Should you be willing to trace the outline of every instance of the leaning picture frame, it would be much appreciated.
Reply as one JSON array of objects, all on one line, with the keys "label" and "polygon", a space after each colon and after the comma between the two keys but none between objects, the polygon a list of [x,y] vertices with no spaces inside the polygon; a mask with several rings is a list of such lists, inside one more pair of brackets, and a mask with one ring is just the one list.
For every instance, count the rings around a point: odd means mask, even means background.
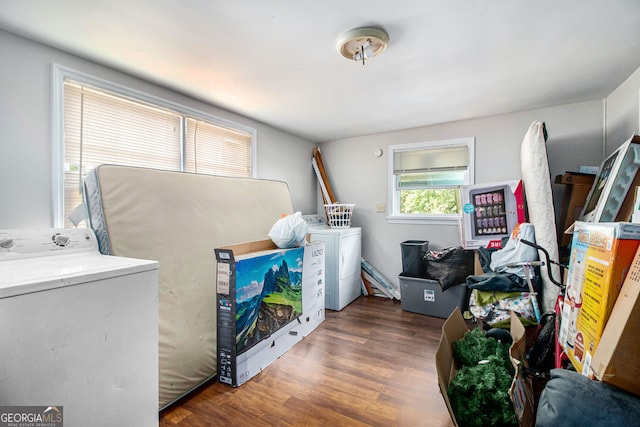
[{"label": "leaning picture frame", "polygon": [[634,192],[630,190],[640,184],[640,136],[634,135],[603,160],[601,164],[582,211],[578,219],[587,222],[606,222],[629,221],[632,213]]}]

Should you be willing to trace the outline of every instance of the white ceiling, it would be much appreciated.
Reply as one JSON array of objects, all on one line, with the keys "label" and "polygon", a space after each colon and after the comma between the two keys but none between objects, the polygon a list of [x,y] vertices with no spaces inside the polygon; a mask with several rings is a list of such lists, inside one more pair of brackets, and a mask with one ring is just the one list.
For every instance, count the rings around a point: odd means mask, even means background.
[{"label": "white ceiling", "polygon": [[[288,0],[0,0],[0,27],[7,30],[124,71],[317,142],[554,105],[604,98],[640,65],[640,0],[367,0],[328,0],[318,1]],[[345,31],[367,25],[383,27],[391,35],[388,49],[365,65],[344,59],[336,50],[335,41]]]}]

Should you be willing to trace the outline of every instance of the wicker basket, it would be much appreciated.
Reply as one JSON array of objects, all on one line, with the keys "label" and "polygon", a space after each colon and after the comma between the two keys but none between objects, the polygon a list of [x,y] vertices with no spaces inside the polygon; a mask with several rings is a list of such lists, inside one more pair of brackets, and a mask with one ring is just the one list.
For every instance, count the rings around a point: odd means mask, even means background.
[{"label": "wicker basket", "polygon": [[349,228],[351,225],[351,220],[352,214],[355,204],[326,204],[324,205],[328,222],[328,225],[332,228]]}]

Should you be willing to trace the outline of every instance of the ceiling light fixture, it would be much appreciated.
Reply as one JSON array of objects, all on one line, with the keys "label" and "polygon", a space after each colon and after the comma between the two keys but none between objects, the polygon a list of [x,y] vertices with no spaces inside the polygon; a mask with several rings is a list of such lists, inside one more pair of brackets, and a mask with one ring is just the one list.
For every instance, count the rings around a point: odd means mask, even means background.
[{"label": "ceiling light fixture", "polygon": [[384,30],[379,28],[367,27],[363,27],[346,32],[337,40],[337,48],[341,55],[348,59],[360,62],[364,65],[366,61],[378,55],[386,48],[389,41],[389,34]]}]

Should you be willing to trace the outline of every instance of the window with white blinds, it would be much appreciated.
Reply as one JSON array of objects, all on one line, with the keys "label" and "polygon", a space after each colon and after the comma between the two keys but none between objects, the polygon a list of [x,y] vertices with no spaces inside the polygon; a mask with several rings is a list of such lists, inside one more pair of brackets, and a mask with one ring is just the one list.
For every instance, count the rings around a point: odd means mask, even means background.
[{"label": "window with white blinds", "polygon": [[432,222],[448,222],[457,221],[462,211],[460,186],[473,183],[474,171],[474,152],[475,138],[467,138],[394,145],[389,146],[389,167],[390,221],[395,222],[413,221]]},{"label": "window with white blinds", "polygon": [[254,132],[240,127],[236,128],[207,119],[203,116],[186,113],[167,102],[155,104],[67,78],[63,78],[63,112],[62,117],[64,134],[62,176],[62,207],[57,209],[65,219],[56,218],[54,206],[54,225],[69,227],[74,225],[69,218],[71,212],[83,203],[82,182],[87,173],[101,164],[114,164],[206,174],[252,177]]}]

